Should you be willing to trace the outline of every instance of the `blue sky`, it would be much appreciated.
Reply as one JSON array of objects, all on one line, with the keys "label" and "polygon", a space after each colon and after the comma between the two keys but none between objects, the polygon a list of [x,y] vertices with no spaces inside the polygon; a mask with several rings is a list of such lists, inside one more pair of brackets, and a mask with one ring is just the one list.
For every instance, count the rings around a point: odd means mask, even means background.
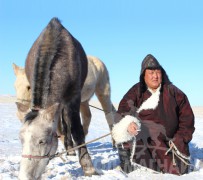
[{"label": "blue sky", "polygon": [[20,66],[24,66],[25,61],[27,54],[33,43],[52,17],[58,17],[62,23],[71,33],[76,38],[80,41],[87,54],[99,57],[106,65],[109,71],[112,93],[112,101],[117,104],[129,88],[139,80],[140,69],[143,58],[150,53],[155,56],[166,71],[171,81],[187,95],[192,106],[203,106],[203,95],[201,94],[203,87],[202,79],[203,75],[203,1],[201,0],[139,0],[33,0],[0,0],[0,16],[1,20],[0,37],[0,95],[10,94],[15,96],[15,90],[13,85],[15,78],[12,67],[13,62]]}]

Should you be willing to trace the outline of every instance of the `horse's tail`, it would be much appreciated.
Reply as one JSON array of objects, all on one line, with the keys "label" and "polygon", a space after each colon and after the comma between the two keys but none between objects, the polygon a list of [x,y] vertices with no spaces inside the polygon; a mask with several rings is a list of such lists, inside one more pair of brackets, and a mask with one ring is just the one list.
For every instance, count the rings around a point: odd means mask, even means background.
[{"label": "horse's tail", "polygon": [[61,36],[60,37],[61,32],[64,27],[62,26],[60,22],[57,18],[53,18],[41,34],[38,39],[40,43],[39,44],[38,50],[35,58],[34,71],[33,79],[32,84],[33,89],[32,92],[32,106],[31,106],[33,109],[42,108],[46,105],[48,93],[49,93],[51,71],[51,66],[53,65],[55,57],[58,56],[57,52],[58,52],[60,48]]}]

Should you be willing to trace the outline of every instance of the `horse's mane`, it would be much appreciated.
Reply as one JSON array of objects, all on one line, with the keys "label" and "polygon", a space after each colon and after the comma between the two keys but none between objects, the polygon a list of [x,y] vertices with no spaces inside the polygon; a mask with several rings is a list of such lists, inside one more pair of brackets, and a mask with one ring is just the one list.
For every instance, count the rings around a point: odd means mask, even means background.
[{"label": "horse's mane", "polygon": [[25,118],[25,122],[28,121],[32,122],[31,121],[38,116],[39,111],[37,110],[33,110],[31,111],[27,114],[26,114]]},{"label": "horse's mane", "polygon": [[64,28],[61,24],[59,20],[57,18],[53,18],[39,37],[40,42],[39,45],[36,57],[35,63],[34,74],[32,84],[33,89],[32,94],[33,99],[32,100],[32,107],[44,107],[46,104],[49,91],[50,84],[49,84],[51,76],[50,71],[50,70],[54,63],[54,60],[58,55],[61,48],[60,46],[62,41],[61,37],[61,33]]}]

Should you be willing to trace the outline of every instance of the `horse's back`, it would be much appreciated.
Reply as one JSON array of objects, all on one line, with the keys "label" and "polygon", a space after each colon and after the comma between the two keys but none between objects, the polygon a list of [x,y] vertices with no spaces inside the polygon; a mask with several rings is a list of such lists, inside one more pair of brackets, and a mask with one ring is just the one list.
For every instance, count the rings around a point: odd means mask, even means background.
[{"label": "horse's back", "polygon": [[104,63],[98,58],[94,56],[88,55],[87,56],[88,61],[92,64],[93,67],[94,65],[94,72],[98,73],[97,74],[97,77],[100,73],[105,72],[107,71],[107,69]]},{"label": "horse's back", "polygon": [[97,74],[98,73],[96,88],[95,90],[97,95],[105,96],[107,96],[105,95],[110,96],[110,82],[109,73],[106,66],[99,58],[92,56],[88,56],[88,58],[94,65],[96,69]]},{"label": "horse's back", "polygon": [[65,99],[67,100],[79,94],[85,80],[87,72],[87,61],[85,53],[80,43],[65,29],[57,18],[53,18],[37,39],[33,45],[28,55],[25,68],[28,79],[31,85],[32,90],[33,104],[37,106],[41,106],[43,107],[54,103],[55,102],[59,102]]},{"label": "horse's back", "polygon": [[89,55],[87,56],[88,64],[88,73],[82,90],[81,97],[82,98],[81,101],[82,102],[88,101],[94,94],[99,85],[101,89],[102,88],[103,88],[107,85],[105,84],[109,84],[109,78],[107,69],[103,62],[98,58],[94,56]]}]

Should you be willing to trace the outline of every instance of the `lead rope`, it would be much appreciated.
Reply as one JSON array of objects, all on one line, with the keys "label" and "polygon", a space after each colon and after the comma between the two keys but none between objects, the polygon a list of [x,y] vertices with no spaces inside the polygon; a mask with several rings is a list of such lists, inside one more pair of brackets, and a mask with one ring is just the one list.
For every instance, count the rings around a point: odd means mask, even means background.
[{"label": "lead rope", "polygon": [[195,166],[185,161],[185,159],[188,159],[189,161],[189,159],[185,157],[186,158],[181,157],[181,156],[180,152],[179,154],[176,147],[175,149],[175,144],[171,141],[169,141],[169,144],[170,148],[166,151],[165,155],[166,155],[171,151],[172,152],[173,164],[175,167],[177,165],[175,160],[175,156],[181,160],[185,165],[189,166],[193,166],[193,167]]},{"label": "lead rope", "polygon": [[104,111],[104,110],[95,106],[89,104],[90,107],[103,111],[105,114],[109,114],[110,113],[114,111],[107,112],[109,111]]},{"label": "lead rope", "polygon": [[60,157],[64,163],[65,161],[64,157],[63,159],[62,156],[63,154],[69,152],[69,151],[73,151],[79,148],[91,143],[103,138],[107,136],[111,135],[111,133],[107,133],[109,134],[106,134],[102,136],[87,142],[72,148],[61,152],[62,153],[57,153],[51,156],[49,156],[49,158],[50,160],[56,157]]}]

